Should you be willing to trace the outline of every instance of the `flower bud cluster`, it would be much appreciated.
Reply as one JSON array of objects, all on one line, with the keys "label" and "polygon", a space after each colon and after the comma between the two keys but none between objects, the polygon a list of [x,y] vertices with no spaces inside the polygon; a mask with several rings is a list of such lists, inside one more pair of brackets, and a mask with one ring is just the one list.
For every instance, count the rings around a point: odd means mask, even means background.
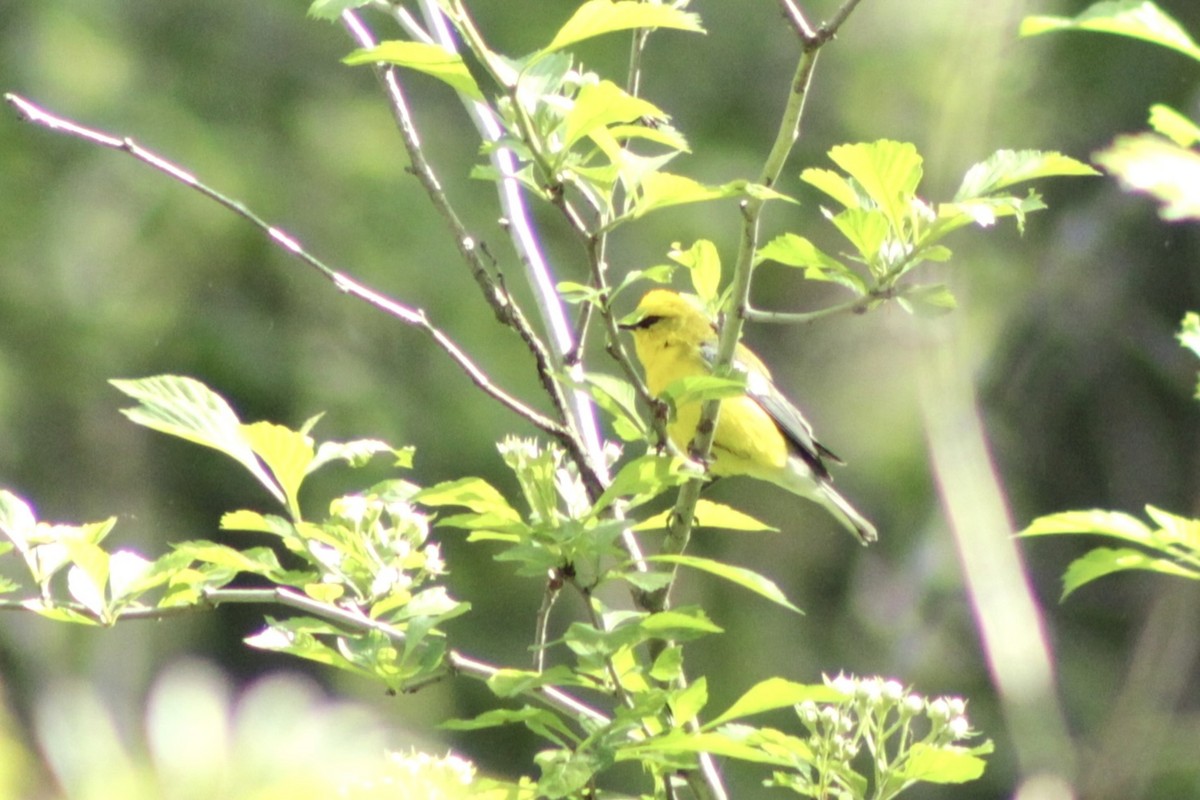
[{"label": "flower bud cluster", "polygon": [[350,583],[363,600],[371,601],[390,596],[410,596],[415,590],[445,574],[446,568],[437,543],[428,541],[430,528],[428,517],[405,500],[368,493],[344,496],[332,501],[326,529],[334,543],[313,542],[314,553],[319,547],[325,555],[317,557],[330,570],[324,577],[325,582]]}]

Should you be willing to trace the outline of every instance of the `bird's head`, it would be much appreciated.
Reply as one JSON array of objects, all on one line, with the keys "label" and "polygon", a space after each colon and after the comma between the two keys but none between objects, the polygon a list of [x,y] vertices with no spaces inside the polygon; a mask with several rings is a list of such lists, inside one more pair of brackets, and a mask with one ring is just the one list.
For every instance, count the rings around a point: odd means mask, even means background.
[{"label": "bird's head", "polygon": [[645,294],[634,311],[619,322],[619,328],[631,331],[639,348],[654,342],[665,344],[680,341],[698,345],[715,337],[716,328],[703,311],[698,299],[665,289],[653,289]]}]

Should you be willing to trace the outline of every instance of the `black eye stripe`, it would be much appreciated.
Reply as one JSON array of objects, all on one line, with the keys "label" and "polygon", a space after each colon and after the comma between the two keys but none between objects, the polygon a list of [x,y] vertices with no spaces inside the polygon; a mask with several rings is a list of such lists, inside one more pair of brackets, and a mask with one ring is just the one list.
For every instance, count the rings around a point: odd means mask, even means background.
[{"label": "black eye stripe", "polygon": [[665,318],[661,316],[650,315],[631,325],[627,326],[630,329],[645,329],[651,327],[660,321]]}]

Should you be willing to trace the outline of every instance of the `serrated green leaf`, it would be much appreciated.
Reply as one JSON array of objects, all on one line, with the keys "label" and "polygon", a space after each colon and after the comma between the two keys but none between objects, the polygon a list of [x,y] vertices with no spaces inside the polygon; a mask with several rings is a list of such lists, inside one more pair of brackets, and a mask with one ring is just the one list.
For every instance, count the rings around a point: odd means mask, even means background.
[{"label": "serrated green leaf", "polygon": [[1016,535],[1023,537],[1060,534],[1097,534],[1145,545],[1152,541],[1152,531],[1146,524],[1131,515],[1121,512],[1106,511],[1097,509],[1061,512],[1037,518],[1026,528]]},{"label": "serrated green leaf", "polygon": [[1097,170],[1082,162],[1057,152],[1030,150],[1000,150],[984,161],[973,165],[965,174],[954,200],[960,202],[977,199],[1018,183],[1045,177],[1098,175]]},{"label": "serrated green leaf", "polygon": [[976,754],[976,749],[950,745],[935,746],[924,742],[915,742],[909,750],[907,757],[896,772],[896,777],[909,781],[919,781],[937,784],[956,784],[978,779],[983,773],[987,763]]},{"label": "serrated green leaf", "polygon": [[792,233],[785,233],[760,248],[757,254],[758,261],[772,261],[788,266],[805,269],[805,279],[835,282],[861,295],[866,293],[866,284],[859,275],[838,260],[828,255],[815,246],[810,240]]},{"label": "serrated green leaf", "polygon": [[703,33],[699,16],[667,5],[641,3],[636,0],[588,0],[579,7],[568,21],[558,31],[550,43],[542,52],[555,51],[586,39],[618,31],[645,28],[666,28]]},{"label": "serrated green leaf", "polygon": [[715,399],[722,399],[742,396],[746,391],[746,375],[736,371],[731,377],[721,377],[713,375],[699,375],[687,376],[674,381],[664,389],[661,396],[679,407],[694,403],[700,403]]},{"label": "serrated green leaf", "polygon": [[1161,549],[1172,547],[1181,547],[1200,555],[1200,520],[1176,515],[1148,504],[1145,508],[1148,516],[1161,528],[1153,534],[1156,545]]},{"label": "serrated green leaf", "polygon": [[1155,104],[1150,107],[1149,123],[1155,131],[1168,138],[1177,145],[1181,147],[1190,147],[1200,141],[1200,126],[1171,107],[1161,104]]},{"label": "serrated green leaf", "polygon": [[583,387],[596,402],[599,407],[611,416],[615,434],[624,441],[643,441],[650,433],[637,410],[636,394],[631,384],[613,376],[601,373],[584,373],[581,377]]},{"label": "serrated green leaf", "polygon": [[832,170],[821,168],[809,168],[802,171],[800,176],[802,180],[823,192],[835,200],[845,208],[857,208],[861,206],[859,196],[846,177]]},{"label": "serrated green leaf", "polygon": [[579,90],[569,111],[563,121],[562,133],[564,149],[569,149],[581,139],[590,135],[598,129],[643,118],[666,120],[666,115],[653,103],[629,94],[611,81],[603,80],[597,83],[586,84]]},{"label": "serrated green leaf", "polygon": [[762,748],[739,737],[733,737],[721,732],[711,732],[691,733],[677,730],[631,745],[622,747],[616,751],[615,757],[618,762],[635,760],[641,761],[665,755],[707,753],[714,756],[737,759],[748,762],[794,768],[796,764],[795,756],[782,756],[767,752]]},{"label": "serrated green leaf", "polygon": [[802,613],[800,609],[793,605],[774,582],[755,571],[706,558],[684,555],[660,555],[647,557],[648,561],[672,563],[706,572],[740,586],[783,607],[798,613]]},{"label": "serrated green leaf", "polygon": [[514,697],[545,686],[575,685],[580,682],[571,666],[560,664],[540,672],[534,671],[510,669],[500,669],[487,679],[487,685],[496,696],[502,698]]},{"label": "serrated green leaf", "polygon": [[756,184],[741,180],[719,185],[706,185],[688,177],[656,170],[644,176],[633,199],[632,207],[624,216],[610,224],[610,228],[620,222],[639,218],[652,211],[678,205],[712,201],[728,198],[753,196],[763,199],[779,199],[791,201],[787,196]]},{"label": "serrated green leaf", "polygon": [[381,63],[386,63],[421,72],[442,81],[459,93],[472,100],[484,100],[483,95],[461,57],[435,44],[401,40],[383,41],[374,47],[356,50],[342,59],[343,63],[352,66]]},{"label": "serrated green leaf", "polygon": [[791,707],[806,701],[817,703],[835,703],[846,699],[844,694],[824,684],[803,684],[774,677],[759,682],[744,693],[722,714],[704,725],[703,729],[710,730],[732,720],[754,715],[781,708]]},{"label": "serrated green leaf", "polygon": [[922,158],[911,143],[888,140],[879,140],[875,142],[837,145],[829,151],[829,158],[859,184],[865,192],[885,214],[893,230],[902,230],[904,220],[923,173]]},{"label": "serrated green leaf", "polygon": [[830,217],[830,220],[855,248],[862,260],[870,264],[879,263],[884,243],[892,230],[884,213],[880,210],[861,208],[848,208]]},{"label": "serrated green leaf", "polygon": [[954,310],[957,306],[956,300],[946,285],[942,284],[914,286],[909,287],[897,299],[901,306],[908,312],[920,317],[933,317],[942,316]]},{"label": "serrated green leaf", "polygon": [[1094,154],[1093,158],[1095,162],[1117,177],[1126,190],[1147,193],[1160,204],[1160,216],[1167,220],[1200,219],[1200,152],[1180,146],[1154,133],[1118,136],[1109,147]]},{"label": "serrated green leaf", "polygon": [[721,275],[721,260],[715,244],[709,240],[701,239],[693,243],[688,249],[684,250],[678,242],[674,243],[668,255],[671,260],[688,269],[692,283],[697,295],[706,306],[710,306],[717,300]]},{"label": "serrated green leaf", "polygon": [[317,448],[315,455],[308,465],[307,474],[312,473],[329,463],[336,460],[345,461],[351,468],[359,468],[369,463],[376,455],[389,453],[396,457],[393,466],[403,468],[411,468],[414,450],[412,447],[396,449],[381,440],[369,439],[362,439],[345,442],[326,441],[321,443]]},{"label": "serrated green leaf", "polygon": [[1101,577],[1117,572],[1131,570],[1145,570],[1173,576],[1200,580],[1200,571],[1186,567],[1173,560],[1150,555],[1143,551],[1130,548],[1096,548],[1071,563],[1063,576],[1063,590],[1060,600],[1064,600],[1077,589]]},{"label": "serrated green leaf", "polygon": [[618,472],[608,487],[594,505],[592,513],[598,514],[619,498],[625,498],[631,507],[638,505],[673,487],[680,485],[695,476],[686,463],[680,459],[663,455],[649,454],[625,464]]},{"label": "serrated green leaf", "polygon": [[287,427],[268,422],[257,422],[242,426],[242,434],[255,453],[268,468],[285,495],[287,508],[295,520],[300,518],[298,494],[302,481],[308,473],[315,456],[312,439]]},{"label": "serrated green leaf", "polygon": [[439,483],[417,492],[412,499],[414,503],[429,507],[452,506],[463,506],[478,514],[487,514],[512,522],[521,522],[521,515],[512,508],[502,494],[483,479],[478,477],[466,477],[461,479]]},{"label": "serrated green leaf", "polygon": [[139,402],[138,406],[120,411],[134,423],[223,452],[243,465],[282,505],[288,503],[284,493],[258,461],[250,444],[244,437],[240,420],[226,401],[198,380],[182,376],[164,375],[141,379],[114,379],[109,382],[116,388]]},{"label": "serrated green leaf", "polygon": [[1075,17],[1044,16],[1040,15],[1027,17],[1022,20],[1019,30],[1021,36],[1031,36],[1053,31],[1074,30],[1108,33],[1147,41],[1176,51],[1200,61],[1200,49],[1182,26],[1155,4],[1146,0],[1116,0],[1095,3]]},{"label": "serrated green leaf", "polygon": [[[693,524],[694,528],[718,528],[727,530],[757,532],[761,531],[778,532],[778,528],[767,525],[752,517],[731,507],[702,498],[697,501]],[[636,531],[665,529],[673,510],[668,509],[634,525]]]}]

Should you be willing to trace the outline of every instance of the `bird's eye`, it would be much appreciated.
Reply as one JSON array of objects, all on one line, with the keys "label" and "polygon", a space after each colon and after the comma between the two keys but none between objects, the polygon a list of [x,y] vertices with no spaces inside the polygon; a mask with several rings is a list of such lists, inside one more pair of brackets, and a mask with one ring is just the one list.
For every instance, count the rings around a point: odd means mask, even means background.
[{"label": "bird's eye", "polygon": [[654,315],[650,315],[645,317],[636,323],[630,326],[631,329],[646,329],[653,326],[663,319],[663,317]]}]

